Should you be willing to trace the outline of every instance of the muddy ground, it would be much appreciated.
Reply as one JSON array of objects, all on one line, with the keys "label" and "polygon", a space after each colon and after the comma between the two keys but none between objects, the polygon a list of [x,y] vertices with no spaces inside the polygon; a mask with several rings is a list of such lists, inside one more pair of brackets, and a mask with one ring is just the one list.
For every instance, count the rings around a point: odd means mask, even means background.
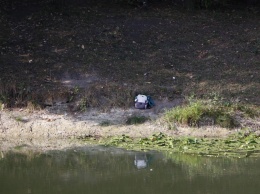
[{"label": "muddy ground", "polygon": [[[244,9],[199,10],[188,11],[169,2],[153,3],[146,9],[113,3],[109,1],[76,1],[60,6],[55,5],[47,1],[16,0],[10,1],[2,0],[0,7],[0,97],[1,109],[5,110],[1,115],[1,139],[14,139],[14,144],[19,139],[29,139],[33,142],[36,137],[60,138],[81,135],[105,135],[128,134],[132,136],[147,135],[161,131],[171,134],[177,134],[207,136],[224,136],[235,131],[223,129],[218,131],[216,126],[208,129],[183,129],[178,131],[169,131],[161,125],[157,125],[157,120],[165,108],[171,108],[181,104],[190,96],[201,98],[220,98],[225,101],[260,106],[260,14],[257,8]],[[158,104],[154,109],[141,112],[132,109],[134,96],[139,93],[150,94]],[[138,126],[128,126],[122,125],[128,114],[143,114],[155,120]],[[113,124],[107,127],[99,127],[101,123],[107,120]],[[25,109],[35,113],[27,115]],[[259,125],[258,121],[254,121],[253,125]]]}]

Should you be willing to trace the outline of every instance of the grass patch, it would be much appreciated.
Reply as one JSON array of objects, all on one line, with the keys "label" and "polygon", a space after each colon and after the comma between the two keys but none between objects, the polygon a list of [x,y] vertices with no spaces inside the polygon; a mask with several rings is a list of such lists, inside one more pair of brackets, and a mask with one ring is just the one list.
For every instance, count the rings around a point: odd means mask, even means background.
[{"label": "grass patch", "polygon": [[126,121],[126,124],[129,125],[135,125],[145,123],[148,119],[149,121],[149,118],[144,116],[130,116],[132,117],[128,117]]},{"label": "grass patch", "polygon": [[178,123],[192,126],[196,126],[204,113],[205,112],[204,107],[201,101],[196,101],[198,102],[192,102],[187,105],[180,107],[175,108],[170,110],[166,112],[165,117],[165,118],[169,125],[170,124],[173,122],[177,122]]},{"label": "grass patch", "polygon": [[28,101],[27,104],[27,105],[26,109],[30,112],[36,111],[37,110],[41,110],[41,109],[40,105],[32,101]]},{"label": "grass patch", "polygon": [[230,106],[233,110],[233,111],[237,111],[242,112],[245,117],[249,117],[252,118],[260,116],[260,108],[259,108],[255,106],[249,105],[237,104],[237,103]]},{"label": "grass patch", "polygon": [[106,143],[106,145],[110,145],[117,146],[124,144],[126,146],[127,146],[129,142],[130,145],[133,140],[133,138],[132,140],[129,136],[123,135],[122,135],[122,136],[110,138]]},{"label": "grass patch", "polygon": [[239,125],[238,124],[234,117],[236,113],[240,112],[239,113],[246,117],[254,117],[259,116],[259,110],[251,106],[241,105],[230,103],[225,102],[222,100],[210,99],[212,100],[204,100],[190,99],[186,105],[175,108],[170,110],[165,113],[164,117],[167,123],[172,130],[175,124],[179,124],[186,125],[194,127],[194,126],[199,127],[202,123],[205,118],[209,118],[212,120],[214,125],[218,125],[224,128],[233,128]]},{"label": "grass patch", "polygon": [[106,120],[107,121],[101,121],[103,122],[99,123],[99,126],[109,126],[113,124],[111,122]]},{"label": "grass patch", "polygon": [[29,146],[27,144],[23,144],[21,145],[15,146],[14,149],[17,150],[23,150],[21,149],[25,148]]},{"label": "grass patch", "polygon": [[0,100],[0,110],[3,110],[4,109],[4,105]]},{"label": "grass patch", "polygon": [[16,116],[14,117],[15,121],[25,123],[29,121],[25,119],[21,116]]}]

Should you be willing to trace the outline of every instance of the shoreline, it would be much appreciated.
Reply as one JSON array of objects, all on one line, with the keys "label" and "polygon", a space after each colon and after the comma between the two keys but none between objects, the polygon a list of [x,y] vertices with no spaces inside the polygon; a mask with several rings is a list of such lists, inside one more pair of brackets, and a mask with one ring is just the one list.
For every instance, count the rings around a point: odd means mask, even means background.
[{"label": "shoreline", "polygon": [[[105,112],[94,110],[82,113],[76,113],[68,115],[66,112],[58,114],[56,113],[52,113],[47,110],[29,112],[28,110],[19,109],[21,110],[6,110],[0,112],[0,141],[1,139],[0,150],[6,151],[18,148],[22,148],[45,151],[50,150],[61,150],[86,145],[86,142],[81,141],[82,138],[91,137],[103,138],[114,137],[125,135],[135,139],[140,138],[148,138],[155,134],[162,133],[170,137],[178,138],[176,137],[220,138],[224,138],[240,131],[240,129],[227,129],[214,126],[207,126],[198,128],[184,127],[179,126],[176,130],[171,130],[165,125],[161,119],[161,113],[157,114],[153,112],[153,110],[142,111],[134,109],[122,110],[124,109],[114,109],[108,112]],[[142,124],[134,125],[126,125],[125,122],[126,118],[132,115],[145,115],[152,119]],[[102,122],[112,121],[114,122],[107,126],[102,126]]]}]

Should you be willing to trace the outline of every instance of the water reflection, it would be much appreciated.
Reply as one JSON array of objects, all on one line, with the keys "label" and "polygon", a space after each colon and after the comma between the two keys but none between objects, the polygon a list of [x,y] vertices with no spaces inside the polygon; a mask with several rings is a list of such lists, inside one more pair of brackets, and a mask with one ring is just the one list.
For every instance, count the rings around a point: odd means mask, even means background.
[{"label": "water reflection", "polygon": [[85,193],[128,194],[137,193],[143,194],[150,193],[229,193],[231,194],[258,193],[260,186],[257,181],[260,179],[260,159],[254,158],[237,159],[227,158],[218,158],[200,157],[188,155],[151,152],[141,152],[127,151],[120,149],[101,147],[85,147],[72,150],[62,151],[55,151],[44,153],[38,153],[28,152],[24,154],[10,153],[3,153],[0,162],[0,193],[6,194],[41,193],[55,194],[60,193],[64,194],[68,193],[87,194]]},{"label": "water reflection", "polygon": [[146,154],[147,153],[139,153],[135,154],[135,156],[134,163],[137,168],[138,169],[142,169],[147,167],[148,165],[148,160]]}]

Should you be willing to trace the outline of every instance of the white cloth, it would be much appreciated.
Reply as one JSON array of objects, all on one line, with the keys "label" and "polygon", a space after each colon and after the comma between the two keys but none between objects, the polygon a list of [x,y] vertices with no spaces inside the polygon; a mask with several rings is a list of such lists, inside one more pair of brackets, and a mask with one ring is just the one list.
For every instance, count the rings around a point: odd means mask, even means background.
[{"label": "white cloth", "polygon": [[142,103],[146,103],[147,101],[147,96],[139,94],[136,98],[136,101]]}]

